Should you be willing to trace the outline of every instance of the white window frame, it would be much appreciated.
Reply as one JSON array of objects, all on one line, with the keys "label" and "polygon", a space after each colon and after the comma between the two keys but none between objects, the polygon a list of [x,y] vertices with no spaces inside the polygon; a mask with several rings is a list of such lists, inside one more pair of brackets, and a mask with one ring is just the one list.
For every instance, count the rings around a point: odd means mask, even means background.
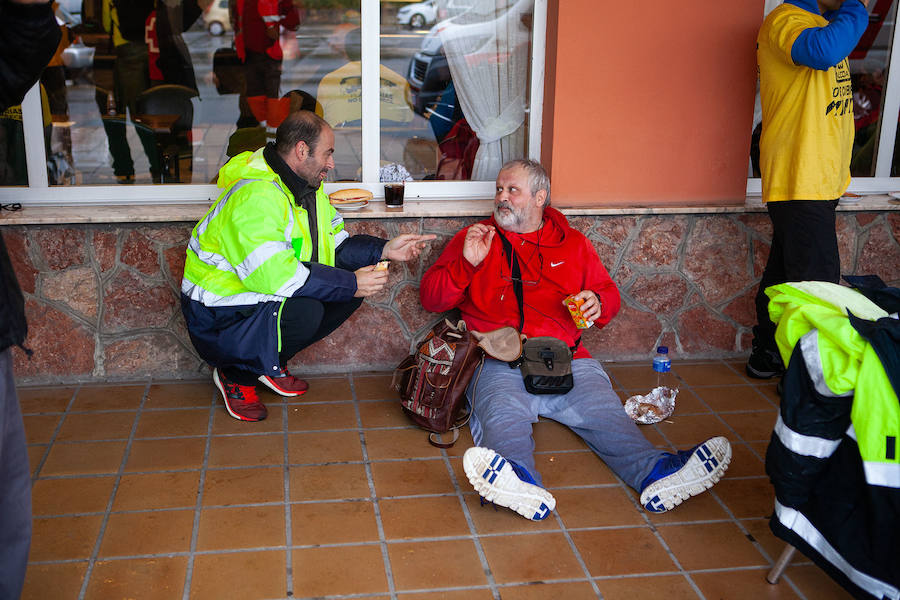
[{"label": "white window frame", "polygon": [[[900,35],[898,31],[900,25],[895,17],[889,61],[887,67],[888,76],[882,97],[884,101],[881,116],[882,123],[880,127],[875,175],[870,177],[852,177],[848,192],[862,194],[884,194],[900,190],[900,177],[890,177],[890,171],[897,131],[895,116],[900,116]],[[760,197],[762,193],[760,178],[747,178],[747,195]],[[900,9],[896,14],[900,18]]]},{"label": "white window frame", "polygon": [[[0,187],[0,203],[20,203],[31,206],[42,205],[209,204],[219,196],[218,188],[211,184],[98,185],[50,186],[47,175],[39,89],[37,84],[27,93],[23,103],[23,122],[29,183],[27,187]],[[362,43],[362,167],[363,181],[355,185],[370,190],[376,198],[383,198],[383,186],[378,181],[380,146],[379,85],[380,55],[380,2],[361,0]],[[540,160],[546,46],[547,0],[535,0],[533,17],[531,79],[528,118],[529,135],[527,157]],[[406,199],[437,200],[481,198],[492,198],[495,185],[494,181],[417,181],[406,183]],[[347,183],[326,183],[326,192],[345,187]]]}]

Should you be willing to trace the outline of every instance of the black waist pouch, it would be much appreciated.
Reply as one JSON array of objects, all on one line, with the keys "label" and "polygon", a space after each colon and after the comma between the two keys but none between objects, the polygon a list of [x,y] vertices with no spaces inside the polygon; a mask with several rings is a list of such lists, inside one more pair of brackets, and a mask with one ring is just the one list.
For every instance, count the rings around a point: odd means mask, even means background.
[{"label": "black waist pouch", "polygon": [[562,341],[553,337],[537,337],[527,339],[523,346],[523,352],[519,367],[523,377],[525,387],[528,392],[534,394],[565,394],[573,388],[574,383],[571,367],[573,356],[572,350]]}]

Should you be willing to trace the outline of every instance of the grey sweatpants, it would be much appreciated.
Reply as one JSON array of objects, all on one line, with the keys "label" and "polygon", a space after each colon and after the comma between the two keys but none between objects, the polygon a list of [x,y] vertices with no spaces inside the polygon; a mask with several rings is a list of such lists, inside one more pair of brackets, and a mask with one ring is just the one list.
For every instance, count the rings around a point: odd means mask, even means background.
[{"label": "grey sweatpants", "polygon": [[532,426],[542,416],[567,426],[584,440],[593,451],[627,484],[637,490],[664,452],[652,446],[625,412],[621,402],[613,390],[608,376],[597,361],[592,359],[575,359],[572,365],[574,388],[564,395],[536,395],[526,392],[520,371],[496,360],[486,359],[480,377],[477,370],[466,393],[473,410],[469,425],[476,446],[487,447],[526,468],[540,485],[541,477],[535,468]]}]

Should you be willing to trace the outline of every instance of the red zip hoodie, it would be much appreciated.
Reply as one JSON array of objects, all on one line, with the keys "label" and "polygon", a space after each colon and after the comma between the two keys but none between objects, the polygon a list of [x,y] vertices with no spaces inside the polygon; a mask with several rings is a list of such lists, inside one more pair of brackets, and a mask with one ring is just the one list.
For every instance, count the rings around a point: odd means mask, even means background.
[{"label": "red zip hoodie", "polygon": [[[481,222],[493,226],[509,240],[518,257],[522,274],[525,318],[523,332],[527,337],[553,336],[574,347],[581,334],[562,301],[567,296],[586,289],[595,292],[601,303],[601,317],[595,321],[594,327],[604,327],[620,309],[620,295],[589,240],[581,233],[571,228],[563,214],[549,206],[544,213],[543,227],[539,231],[522,234],[505,231],[491,218]],[[426,310],[440,312],[458,307],[469,328],[480,331],[489,331],[505,326],[519,327],[520,315],[512,284],[509,261],[503,252],[499,236],[495,235],[489,253],[479,266],[474,267],[464,258],[462,252],[467,228],[456,234],[439,258],[424,274],[420,287],[421,303]],[[590,358],[589,353],[580,343],[575,353],[575,358]]]}]

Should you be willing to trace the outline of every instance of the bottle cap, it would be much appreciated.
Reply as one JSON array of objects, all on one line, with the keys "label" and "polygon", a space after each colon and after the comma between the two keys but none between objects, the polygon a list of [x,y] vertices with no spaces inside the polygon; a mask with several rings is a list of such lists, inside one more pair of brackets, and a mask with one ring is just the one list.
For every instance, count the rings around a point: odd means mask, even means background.
[{"label": "bottle cap", "polygon": [[668,354],[668,347],[666,346],[658,346],[657,349],[657,353],[662,354]]}]

